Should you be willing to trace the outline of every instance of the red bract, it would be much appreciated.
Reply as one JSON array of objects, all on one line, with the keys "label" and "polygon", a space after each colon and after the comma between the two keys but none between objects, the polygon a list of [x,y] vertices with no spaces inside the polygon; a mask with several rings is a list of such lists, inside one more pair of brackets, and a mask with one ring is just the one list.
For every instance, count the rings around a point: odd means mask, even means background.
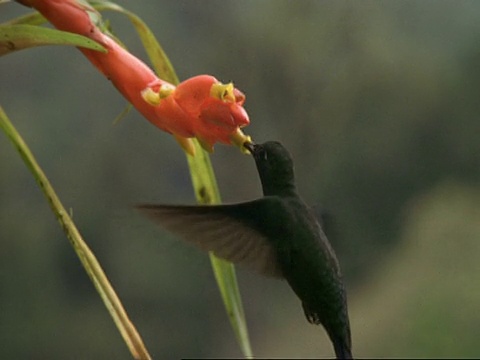
[{"label": "red bract", "polygon": [[248,115],[242,106],[245,100],[245,96],[231,84],[223,84],[214,77],[209,75],[199,75],[186,80],[178,85],[175,89],[169,88],[163,92],[165,85],[155,82],[143,91],[146,101],[155,107],[158,120],[171,132],[185,137],[196,136],[204,148],[211,151],[214,143],[218,141],[227,144],[232,144],[232,135],[236,134],[238,129],[249,124]]},{"label": "red bract", "polygon": [[96,68],[106,76],[130,103],[152,123],[161,129],[174,135],[186,151],[193,155],[194,147],[188,138],[197,137],[204,148],[211,151],[216,142],[241,145],[250,138],[242,134],[240,128],[249,124],[248,116],[243,106],[246,96],[230,84],[224,85],[212,76],[202,75],[185,80],[176,87],[157,77],[147,65],[126,50],[98,28],[96,23],[101,17],[88,3],[74,0],[17,0],[25,5],[34,7],[58,29],[75,33],[88,37],[104,46],[108,53],[103,53],[87,49],[80,49]]}]

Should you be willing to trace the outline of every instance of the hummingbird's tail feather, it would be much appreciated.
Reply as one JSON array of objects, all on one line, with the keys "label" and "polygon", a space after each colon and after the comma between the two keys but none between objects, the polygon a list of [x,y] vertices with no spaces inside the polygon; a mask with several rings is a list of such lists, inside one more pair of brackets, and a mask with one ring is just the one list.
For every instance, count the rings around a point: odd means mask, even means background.
[{"label": "hummingbird's tail feather", "polygon": [[337,326],[337,331],[333,330],[336,329],[327,321],[322,313],[314,310],[310,307],[304,302],[302,302],[302,306],[304,310],[305,315],[308,321],[312,324],[318,325],[322,325],[325,329],[333,345],[337,360],[338,359],[353,359],[351,348],[351,341],[350,330],[348,320],[346,326],[341,326],[340,329],[346,329],[346,333],[342,331],[339,332]]},{"label": "hummingbird's tail feather", "polygon": [[337,359],[353,359],[353,357],[351,349],[345,342],[340,340],[340,341],[333,340],[333,344],[335,353]]}]

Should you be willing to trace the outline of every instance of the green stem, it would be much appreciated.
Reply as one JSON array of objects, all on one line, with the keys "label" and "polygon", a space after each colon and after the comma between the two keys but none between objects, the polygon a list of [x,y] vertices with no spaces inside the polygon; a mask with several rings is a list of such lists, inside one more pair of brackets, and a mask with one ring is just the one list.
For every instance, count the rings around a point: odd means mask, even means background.
[{"label": "green stem", "polygon": [[135,327],[128,317],[127,313],[96,258],[88,246],[83,239],[71,218],[58,197],[43,171],[38,164],[30,150],[20,135],[10,121],[0,105],[0,127],[11,141],[19,153],[28,168],[32,173],[49,203],[51,208],[71,243],[85,270],[90,278],[108,310],[128,347],[132,355],[136,359],[149,360],[151,358],[142,340]]},{"label": "green stem", "polygon": [[[235,272],[234,265],[230,263],[217,258],[211,253],[210,258],[214,274],[231,324],[242,352],[246,358],[253,358],[241,297]],[[221,200],[215,176],[208,153],[202,148],[197,140],[193,139],[196,156],[191,156],[187,154],[187,158],[195,194],[198,203],[203,204],[219,204]],[[102,2],[109,5],[109,10],[114,10],[123,12],[130,18],[138,33],[148,53],[150,59],[158,76],[164,80],[176,85],[179,83],[178,77],[170,61],[155,37],[146,24],[139,18],[135,15],[118,6],[112,7],[110,3]]]},{"label": "green stem", "polygon": [[[245,357],[249,358],[253,356],[249,339],[247,327],[234,266],[229,263],[210,255],[213,271],[232,327]],[[130,20],[138,33],[158,76],[163,79],[173,84],[178,84],[178,78],[172,65],[156,38],[149,28],[137,15],[110,1],[94,1],[89,2],[98,10],[108,10],[115,11],[125,14]],[[221,202],[217,184],[208,154],[199,145],[195,139],[196,157],[187,156],[194,189],[197,201],[203,204],[217,204]],[[20,17],[8,24],[16,24],[33,23],[38,24],[46,21],[40,14],[36,13]]]},{"label": "green stem", "polygon": [[[228,315],[239,344],[243,353],[246,358],[253,358],[253,355],[249,339],[247,326],[234,266],[231,263],[215,257],[213,253],[210,253],[210,258],[214,274]],[[208,153],[201,147],[196,139],[194,140],[196,156],[187,155],[187,159],[190,169],[191,176],[197,202],[201,204],[218,204],[221,202],[220,195],[211,163]]]}]

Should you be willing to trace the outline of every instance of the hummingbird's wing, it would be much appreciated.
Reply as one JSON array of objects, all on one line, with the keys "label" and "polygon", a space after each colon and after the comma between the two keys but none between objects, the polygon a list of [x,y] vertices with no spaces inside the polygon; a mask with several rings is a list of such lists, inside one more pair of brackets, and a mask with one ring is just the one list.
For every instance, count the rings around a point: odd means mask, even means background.
[{"label": "hummingbird's wing", "polygon": [[219,205],[190,206],[186,205],[140,205],[135,207],[149,218],[167,230],[182,237],[186,241],[195,245],[205,251],[211,251],[218,257],[234,263],[243,265],[264,275],[274,277],[283,277],[277,259],[274,249],[266,236],[259,231],[264,198],[254,201],[237,204]]}]

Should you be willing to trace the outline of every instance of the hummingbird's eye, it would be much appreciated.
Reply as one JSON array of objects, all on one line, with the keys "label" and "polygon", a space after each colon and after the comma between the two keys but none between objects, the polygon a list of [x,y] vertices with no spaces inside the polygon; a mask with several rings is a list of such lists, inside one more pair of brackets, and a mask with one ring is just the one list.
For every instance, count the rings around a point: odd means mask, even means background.
[{"label": "hummingbird's eye", "polygon": [[260,149],[259,149],[258,153],[258,157],[261,159],[266,161],[267,159],[267,151],[264,151],[266,150],[262,148]]}]

